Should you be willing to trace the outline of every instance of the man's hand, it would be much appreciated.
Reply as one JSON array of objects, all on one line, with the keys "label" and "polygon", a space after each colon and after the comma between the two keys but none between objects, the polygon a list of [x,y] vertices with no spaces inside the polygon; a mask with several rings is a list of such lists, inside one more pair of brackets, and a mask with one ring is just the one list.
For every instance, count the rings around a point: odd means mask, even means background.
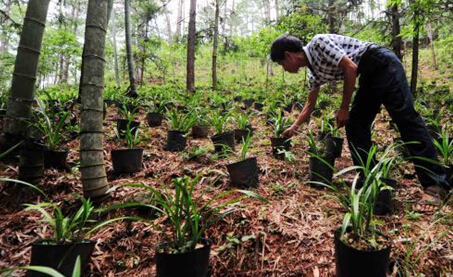
[{"label": "man's hand", "polygon": [[348,123],[349,119],[349,112],[347,108],[340,108],[338,112],[336,114],[337,128],[340,128],[344,126]]},{"label": "man's hand", "polygon": [[296,131],[298,127],[294,125],[292,125],[292,126],[288,128],[283,132],[282,136],[285,138],[290,138],[296,134]]}]

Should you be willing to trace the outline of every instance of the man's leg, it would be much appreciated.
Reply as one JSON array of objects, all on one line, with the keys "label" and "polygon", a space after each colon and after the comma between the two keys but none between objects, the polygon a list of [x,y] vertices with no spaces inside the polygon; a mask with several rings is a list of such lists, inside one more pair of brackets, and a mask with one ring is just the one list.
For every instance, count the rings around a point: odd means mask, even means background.
[{"label": "man's leg", "polygon": [[[384,96],[384,104],[391,117],[398,127],[402,138],[406,145],[411,155],[419,181],[426,190],[429,186],[428,192],[433,187],[440,187],[449,190],[450,186],[447,181],[445,172],[443,168],[436,164],[438,161],[436,151],[425,125],[419,114],[415,111],[410,89],[408,85],[404,69],[399,61],[392,64],[390,72],[394,78],[392,82],[393,88],[386,92]],[[435,162],[431,162],[421,159],[417,159],[418,156]]]},{"label": "man's leg", "polygon": [[369,151],[372,145],[371,138],[371,126],[376,116],[380,109],[381,104],[381,100],[377,92],[369,91],[361,85],[356,94],[350,111],[349,120],[346,126],[346,131],[349,147],[354,164],[360,166],[366,163]]}]

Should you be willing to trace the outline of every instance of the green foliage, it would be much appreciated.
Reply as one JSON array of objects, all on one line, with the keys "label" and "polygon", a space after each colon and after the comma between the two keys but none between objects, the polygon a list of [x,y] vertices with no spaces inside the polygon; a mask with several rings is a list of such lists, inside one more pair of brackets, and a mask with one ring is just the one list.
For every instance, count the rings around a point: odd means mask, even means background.
[{"label": "green foliage", "polygon": [[[54,269],[49,267],[39,266],[22,266],[24,267],[14,268],[4,269],[0,270],[0,275],[6,277],[13,276],[13,273],[18,270],[27,270],[42,273],[52,277],[66,277]],[[78,256],[74,265],[74,268],[71,276],[74,277],[80,277],[81,275],[81,260],[80,256]],[[7,275],[2,275],[5,274]]]},{"label": "green foliage", "polygon": [[287,33],[294,36],[299,38],[302,42],[304,44],[308,43],[313,36],[317,34],[327,33],[328,27],[323,21],[322,17],[317,15],[313,15],[307,12],[307,7],[302,6],[297,10],[288,15],[280,17],[277,27],[277,30],[281,33]]},{"label": "green foliage", "polygon": [[[351,232],[356,239],[364,241],[372,249],[380,249],[376,239],[377,233],[377,222],[374,218],[374,209],[378,194],[383,189],[388,189],[383,182],[382,179],[387,177],[395,162],[395,157],[389,155],[397,145],[391,145],[387,147],[377,163],[373,163],[377,152],[377,148],[374,144],[368,153],[366,161],[361,160],[361,166],[351,166],[340,171],[335,175],[340,176],[358,170],[362,173],[356,175],[353,182],[352,187],[344,186],[348,191],[348,196],[341,195],[337,188],[326,185],[338,193],[334,198],[345,207],[348,211],[344,216],[341,231],[342,237],[350,226]],[[358,188],[360,174],[363,174],[361,181],[363,181],[362,187]]]},{"label": "green foliage", "polygon": [[216,110],[212,112],[210,116],[211,124],[214,127],[215,131],[216,134],[220,134],[224,132],[227,124],[230,121],[231,117],[231,112],[232,111],[223,113],[219,110]]},{"label": "green foliage", "polygon": [[197,146],[191,147],[182,153],[183,158],[190,161],[193,160],[195,160],[199,158],[207,156],[207,155],[209,152],[209,148],[206,146],[200,145],[202,146]]},{"label": "green foliage", "polygon": [[289,128],[291,124],[289,118],[285,117],[284,117],[283,113],[279,112],[275,113],[271,119],[271,120],[273,128],[273,134],[275,138],[279,138],[287,128]]},{"label": "green foliage", "polygon": [[131,128],[131,123],[130,120],[127,124],[126,129],[124,136],[126,140],[126,145],[128,149],[133,149],[140,143],[142,139],[140,135],[140,130],[134,130],[135,126],[134,128]]},{"label": "green foliage", "polygon": [[46,142],[49,149],[54,150],[58,149],[61,145],[63,139],[63,135],[62,131],[64,127],[66,119],[67,119],[70,113],[69,111],[59,113],[54,117],[50,117],[47,112],[45,106],[44,102],[37,100],[38,106],[38,117],[36,122],[30,122],[29,124],[33,127],[37,129],[43,136]]},{"label": "green foliage", "polygon": [[174,110],[169,111],[169,117],[171,122],[172,130],[179,131],[186,133],[188,133],[189,129],[193,126],[197,119],[192,113],[183,113],[179,112],[175,109],[172,109]]},{"label": "green foliage", "polygon": [[[42,217],[41,221],[44,223],[49,224],[53,232],[52,242],[58,245],[63,244],[80,242],[99,229],[113,222],[125,219],[134,219],[130,217],[125,217],[115,218],[100,222],[93,226],[88,225],[93,224],[97,223],[92,217],[96,211],[92,204],[91,200],[82,199],[82,204],[75,214],[71,216],[64,215],[62,211],[58,205],[52,203],[26,204],[26,210],[34,210],[40,213]],[[47,212],[46,208],[50,208],[51,212]]]},{"label": "green foliage", "polygon": [[248,150],[249,150],[250,145],[251,141],[251,138],[250,131],[247,135],[247,136],[243,141],[240,154],[240,158],[239,161],[242,161],[246,159]]},{"label": "green foliage", "polygon": [[443,166],[448,166],[452,164],[453,162],[453,140],[450,138],[448,124],[443,127],[441,133],[438,135],[440,136],[439,140],[433,140],[433,142],[441,158],[441,162],[445,165]]},{"label": "green foliage", "polygon": [[[129,184],[125,186],[139,187],[147,190],[152,194],[157,205],[155,206],[147,205],[168,217],[169,229],[173,239],[167,249],[159,249],[162,251],[173,253],[186,253],[194,250],[198,243],[200,243],[206,229],[207,229],[226,216],[234,212],[233,205],[238,203],[245,197],[252,197],[264,202],[266,200],[254,192],[242,190],[232,190],[224,191],[216,195],[212,196],[210,200],[201,205],[202,193],[199,197],[195,195],[195,187],[202,182],[200,174],[192,179],[186,176],[173,179],[174,192],[170,190],[166,185],[162,191],[157,190],[153,187],[142,184]],[[234,198],[225,198],[229,195],[234,195]]]},{"label": "green foliage", "polygon": [[234,114],[234,121],[236,122],[238,129],[246,129],[250,126],[249,115],[245,112],[239,111]]}]

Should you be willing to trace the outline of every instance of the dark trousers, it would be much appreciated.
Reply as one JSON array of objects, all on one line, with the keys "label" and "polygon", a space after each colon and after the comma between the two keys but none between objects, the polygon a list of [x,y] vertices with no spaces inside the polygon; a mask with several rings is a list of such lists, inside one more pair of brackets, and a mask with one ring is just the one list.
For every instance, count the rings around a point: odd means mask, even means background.
[{"label": "dark trousers", "polygon": [[[391,117],[398,127],[401,137],[410,153],[411,157],[423,157],[438,161],[436,151],[423,120],[414,108],[412,97],[403,66],[397,57],[388,49],[375,46],[365,52],[358,65],[359,88],[355,96],[350,113],[350,118],[346,130],[350,150],[355,165],[361,165],[359,157],[353,153],[357,153],[362,160],[366,161],[367,154],[372,145],[371,138],[371,126],[383,103]],[[440,166],[433,163],[414,158],[412,159],[419,180],[423,187],[438,185],[450,190],[444,169]]]}]

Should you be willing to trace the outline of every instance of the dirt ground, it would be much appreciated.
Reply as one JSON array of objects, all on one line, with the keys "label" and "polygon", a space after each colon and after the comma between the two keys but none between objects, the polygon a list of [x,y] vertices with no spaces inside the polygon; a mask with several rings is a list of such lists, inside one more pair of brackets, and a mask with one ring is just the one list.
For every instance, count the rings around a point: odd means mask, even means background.
[{"label": "dirt ground", "polygon": [[[268,199],[269,203],[262,203],[254,199],[245,199],[236,208],[235,212],[208,230],[206,236],[213,241],[210,263],[212,276],[335,276],[333,231],[340,226],[344,212],[343,208],[331,198],[332,192],[327,189],[312,188],[308,183],[307,131],[313,125],[304,125],[294,140],[292,151],[296,157],[296,162],[279,161],[272,157],[269,138],[271,133],[261,114],[255,112],[251,123],[256,129],[249,156],[257,156],[260,169],[260,185],[256,192]],[[399,185],[395,192],[395,210],[392,215],[378,218],[383,232],[393,240],[391,276],[413,276],[440,277],[453,276],[453,260],[451,203],[435,213],[422,214],[412,211],[412,205],[422,197],[422,189],[414,175],[413,167],[405,162],[398,165],[395,175]],[[163,183],[169,183],[172,177],[187,174],[194,175],[201,171],[206,172],[206,178],[198,189],[204,193],[203,199],[208,200],[213,195],[230,188],[227,176],[212,184],[218,174],[208,172],[213,169],[226,172],[226,164],[235,160],[205,158],[198,161],[187,161],[178,153],[164,151],[167,125],[151,129],[146,125],[145,111],[141,111],[142,129],[147,137],[141,144],[145,149],[144,168],[141,172],[131,175],[114,176],[110,158],[110,150],[119,146],[114,139],[116,108],[110,106],[106,123],[106,142],[105,149],[108,177],[112,190],[111,197],[105,204],[120,203],[134,197],[141,192],[135,188],[125,188],[120,185],[132,182],[140,182],[157,187]],[[154,221],[155,226],[134,222],[118,222],[100,230],[92,239],[97,241],[87,276],[154,276],[155,268],[154,257],[156,245],[166,238],[156,227],[167,225],[165,218],[159,218]],[[35,212],[23,210],[23,204],[43,201],[41,197],[16,185],[0,184],[0,268],[28,265],[30,256],[30,242],[50,235],[50,229],[39,222],[39,215]],[[45,171],[45,179],[39,187],[66,211],[73,209],[82,190],[79,171],[59,171],[51,169]],[[374,137],[381,151],[397,135],[389,128],[388,117],[385,113],[380,113],[376,122]],[[341,169],[351,165],[350,155],[345,141],[343,156],[335,162],[335,168]],[[1,164],[2,176],[16,177],[18,169],[17,165]],[[78,140],[69,143],[71,165],[78,161]],[[196,139],[189,138],[189,147],[196,145],[212,145],[209,139]],[[122,210],[108,215],[137,214],[136,210]],[[352,175],[343,180],[351,182]],[[409,274],[401,275],[404,269]],[[19,271],[15,276],[23,276]]]}]

